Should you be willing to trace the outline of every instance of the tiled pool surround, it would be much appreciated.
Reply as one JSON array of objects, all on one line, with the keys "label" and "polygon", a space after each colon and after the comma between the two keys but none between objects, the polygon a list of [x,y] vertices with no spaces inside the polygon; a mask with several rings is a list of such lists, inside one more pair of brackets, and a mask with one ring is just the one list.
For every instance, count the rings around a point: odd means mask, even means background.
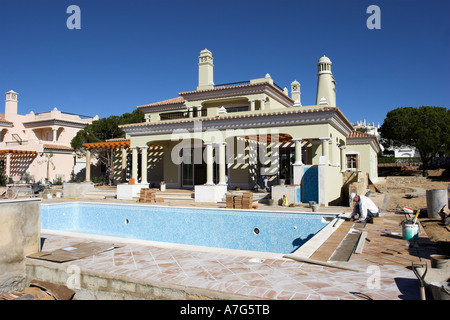
[{"label": "tiled pool surround", "polygon": [[220,209],[181,208],[177,207],[95,203],[74,202],[61,204],[43,204],[41,209],[42,215],[41,219],[42,229],[66,231],[120,237],[126,238],[209,247],[277,253],[290,253],[295,251],[328,224],[337,215],[327,214],[295,213]]}]

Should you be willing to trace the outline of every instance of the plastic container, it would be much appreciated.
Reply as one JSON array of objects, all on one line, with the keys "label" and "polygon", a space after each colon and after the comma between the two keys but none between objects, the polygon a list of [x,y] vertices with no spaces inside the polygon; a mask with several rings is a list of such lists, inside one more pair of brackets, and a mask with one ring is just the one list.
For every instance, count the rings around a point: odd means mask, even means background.
[{"label": "plastic container", "polygon": [[419,229],[419,225],[417,224],[411,224],[403,223],[402,226],[402,235],[404,240],[416,240],[418,239]]},{"label": "plastic container", "polygon": [[439,212],[442,208],[443,206],[448,204],[448,199],[447,190],[445,189],[434,189],[430,190],[426,190],[427,210],[427,214],[428,218],[439,219],[441,219]]},{"label": "plastic container", "polygon": [[433,268],[437,268],[441,269],[448,268],[450,267],[450,256],[445,255],[433,254],[434,255],[430,255],[430,259],[431,267]]}]

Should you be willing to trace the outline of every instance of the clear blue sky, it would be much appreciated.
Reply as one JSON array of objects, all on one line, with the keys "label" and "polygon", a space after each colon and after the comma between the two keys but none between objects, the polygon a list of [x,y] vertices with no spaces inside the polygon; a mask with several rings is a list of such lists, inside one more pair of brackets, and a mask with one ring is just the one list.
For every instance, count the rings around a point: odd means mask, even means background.
[{"label": "clear blue sky", "polygon": [[[337,104],[351,122],[365,119],[370,122],[382,123],[388,111],[398,107],[428,105],[449,107],[450,97],[450,0],[409,1],[396,0],[382,1],[350,0],[335,1],[271,0],[179,0],[175,1],[97,0],[58,0],[48,1],[0,0],[0,94],[13,90],[19,93],[19,114],[48,111],[55,107],[67,112],[104,117],[133,111],[136,106],[176,97],[179,92],[196,89],[198,79],[197,66],[199,52],[206,47],[214,53],[214,80],[216,84],[241,81],[262,77],[268,72],[279,86],[290,88],[290,83],[296,78],[301,84],[303,105],[315,104],[317,76],[316,64],[321,55],[326,55],[333,61],[332,70],[337,82]],[[66,27],[67,7],[73,3],[81,8],[81,30],[70,30]],[[368,30],[366,8],[373,3],[381,8],[381,29]]]}]

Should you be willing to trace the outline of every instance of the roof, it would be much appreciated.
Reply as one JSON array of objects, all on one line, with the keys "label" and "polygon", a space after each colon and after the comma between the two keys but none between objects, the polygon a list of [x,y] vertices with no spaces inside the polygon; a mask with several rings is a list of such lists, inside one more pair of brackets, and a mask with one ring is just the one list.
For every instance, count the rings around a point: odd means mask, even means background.
[{"label": "roof", "polygon": [[118,149],[122,147],[130,147],[130,140],[115,140],[113,141],[98,142],[88,143],[84,143],[83,146],[84,147],[88,149]]},{"label": "roof", "polygon": [[44,149],[48,149],[61,150],[74,150],[71,147],[63,145],[44,144],[44,146],[43,144]]},{"label": "roof", "polygon": [[331,63],[331,60],[327,57],[325,55],[319,59],[319,63]]},{"label": "roof", "polygon": [[349,138],[377,138],[374,135],[357,131],[355,131],[357,130],[353,131],[346,137]]},{"label": "roof", "polygon": [[250,83],[234,85],[218,85],[213,88],[209,89],[197,90],[188,91],[184,92],[180,92],[179,95],[185,95],[203,92],[217,91],[222,90],[250,87],[255,86],[268,85],[273,87],[282,92],[282,89],[280,89],[276,87],[272,84],[268,82],[257,82],[255,83]]},{"label": "roof", "polygon": [[12,124],[13,123],[5,119],[5,114],[0,114],[0,122],[7,123],[8,123]]},{"label": "roof", "polygon": [[381,146],[376,136],[371,134],[361,132],[354,130],[347,137],[348,143],[351,144],[356,144],[365,143],[369,140],[366,139],[371,139],[370,143],[374,142],[374,147],[378,153],[381,149]]},{"label": "roof", "polygon": [[177,97],[173,98],[157,102],[145,105],[137,106],[137,108],[150,107],[157,106],[175,104],[182,103],[186,100],[182,97]]},{"label": "roof", "polygon": [[4,155],[9,153],[10,154],[15,154],[28,155],[28,154],[32,155],[36,155],[39,154],[35,151],[19,150],[0,150],[0,155]]},{"label": "roof", "polygon": [[342,118],[349,127],[352,127],[351,123],[347,120],[341,111],[336,107],[321,107],[317,108],[308,109],[304,108],[288,108],[284,110],[280,111],[268,111],[259,113],[246,113],[242,114],[237,112],[218,117],[216,116],[212,117],[190,118],[184,118],[154,122],[147,122],[127,124],[123,125],[119,125],[120,128],[130,128],[137,127],[158,125],[165,124],[171,124],[191,122],[198,121],[213,121],[234,119],[245,118],[249,118],[265,116],[269,116],[287,114],[311,113],[318,112],[324,112],[335,111],[340,114]]}]

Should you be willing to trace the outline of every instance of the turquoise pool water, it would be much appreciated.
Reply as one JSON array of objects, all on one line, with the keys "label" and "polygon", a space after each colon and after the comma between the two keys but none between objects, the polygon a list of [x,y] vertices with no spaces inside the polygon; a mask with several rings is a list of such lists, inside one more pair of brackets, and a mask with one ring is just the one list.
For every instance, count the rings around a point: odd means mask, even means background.
[{"label": "turquoise pool water", "polygon": [[41,228],[45,229],[75,232],[145,240],[212,247],[278,253],[292,253],[319,231],[328,223],[323,219],[325,215],[316,214],[271,212],[221,209],[177,208],[161,206],[104,204],[90,203],[67,203],[63,204],[41,204]]}]

